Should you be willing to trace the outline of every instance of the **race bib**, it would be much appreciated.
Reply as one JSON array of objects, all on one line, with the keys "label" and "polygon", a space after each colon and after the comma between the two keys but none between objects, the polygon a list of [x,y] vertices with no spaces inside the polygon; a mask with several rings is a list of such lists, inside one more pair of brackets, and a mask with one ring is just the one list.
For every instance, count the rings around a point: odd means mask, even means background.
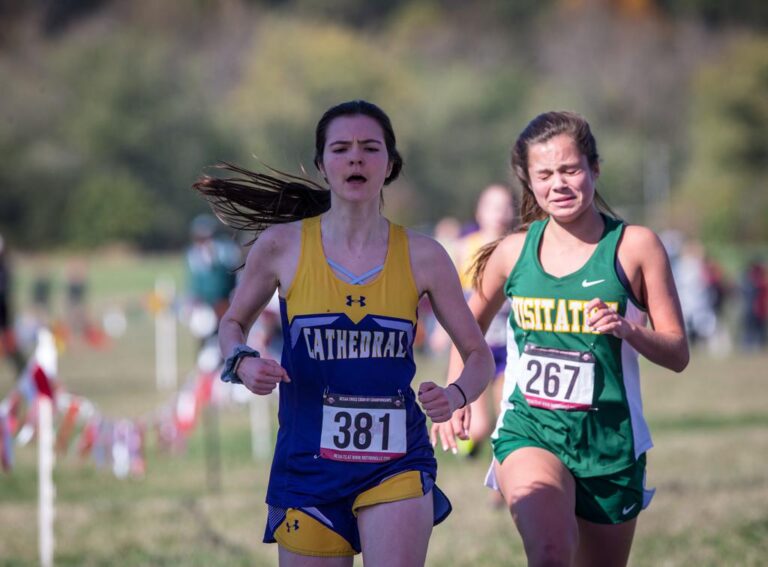
[{"label": "race bib", "polygon": [[553,410],[588,410],[592,408],[594,389],[594,354],[588,351],[572,351],[541,347],[527,343],[520,358],[517,384],[531,407]]},{"label": "race bib", "polygon": [[406,434],[406,417],[405,402],[403,396],[383,397],[343,395],[328,393],[324,395],[320,456],[327,459],[339,461],[369,463],[378,463],[396,459],[405,455],[407,447]]}]

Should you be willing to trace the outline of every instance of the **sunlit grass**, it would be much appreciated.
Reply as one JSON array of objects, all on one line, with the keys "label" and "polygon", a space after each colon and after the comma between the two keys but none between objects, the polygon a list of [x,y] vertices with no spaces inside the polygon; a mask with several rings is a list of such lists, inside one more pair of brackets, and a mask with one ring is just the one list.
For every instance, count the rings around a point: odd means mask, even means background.
[{"label": "sunlit grass", "polygon": [[[733,355],[719,360],[697,351],[690,367],[681,376],[644,364],[643,387],[646,413],[657,445],[649,455],[648,484],[658,489],[652,505],[640,517],[631,560],[633,566],[763,565],[768,552],[768,423],[765,410],[768,383],[762,370],[768,365],[768,355]],[[111,472],[73,454],[58,458],[56,466],[56,564],[67,566],[276,566],[276,548],[261,543],[266,513],[264,498],[270,462],[252,460],[247,407],[228,405],[219,409],[220,490],[211,489],[203,425],[198,426],[182,452],[161,452],[149,433],[147,475],[141,479],[117,480]],[[489,453],[486,447],[478,459],[466,460],[439,452],[439,484],[452,500],[455,512],[433,532],[428,563],[431,567],[525,565],[521,542],[506,511],[492,508],[482,481],[488,465]],[[170,393],[156,391],[154,375],[153,324],[150,316],[132,317],[127,334],[105,350],[94,350],[78,342],[60,356],[60,378],[67,390],[92,400],[106,416],[134,418],[151,413],[169,400]],[[0,566],[37,566],[37,510],[36,443],[17,449],[14,471],[0,476]],[[195,340],[180,330],[180,366],[183,376],[192,366]],[[422,358],[417,380],[441,379],[446,363]],[[4,366],[0,383],[5,393],[12,380]],[[108,297],[101,289],[93,290],[98,297]],[[145,292],[136,286],[133,297]]]}]

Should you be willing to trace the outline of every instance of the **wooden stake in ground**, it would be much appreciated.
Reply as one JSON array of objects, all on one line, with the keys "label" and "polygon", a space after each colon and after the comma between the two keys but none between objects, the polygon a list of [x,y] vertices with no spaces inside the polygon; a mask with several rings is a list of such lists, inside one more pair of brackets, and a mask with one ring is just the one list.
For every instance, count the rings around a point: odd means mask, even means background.
[{"label": "wooden stake in ground", "polygon": [[38,423],[38,471],[39,515],[39,545],[40,563],[42,567],[52,567],[54,554],[54,509],[55,487],[53,481],[53,469],[55,460],[53,426],[53,389],[51,381],[57,375],[57,354],[53,335],[48,329],[42,329],[38,332],[37,345],[30,370],[37,387]]},{"label": "wooden stake in ground", "polygon": [[53,426],[52,411],[53,407],[51,398],[45,395],[40,395],[38,399],[38,472],[39,494],[39,541],[40,563],[41,567],[52,567],[53,563],[54,539],[53,529],[54,521],[54,506],[55,488],[53,482],[54,453],[53,448]]},{"label": "wooden stake in ground", "polygon": [[173,279],[166,277],[156,279],[155,290],[156,306],[155,317],[156,386],[158,390],[176,390],[178,378],[177,359],[177,333],[176,320],[171,306],[173,302],[175,293],[175,285]]}]

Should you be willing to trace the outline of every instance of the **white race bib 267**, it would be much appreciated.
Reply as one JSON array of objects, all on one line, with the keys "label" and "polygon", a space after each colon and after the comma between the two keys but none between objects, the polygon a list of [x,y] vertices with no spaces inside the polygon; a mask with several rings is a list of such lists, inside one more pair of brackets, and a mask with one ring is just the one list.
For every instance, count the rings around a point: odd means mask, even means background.
[{"label": "white race bib 267", "polygon": [[517,381],[518,386],[531,407],[554,410],[588,410],[592,408],[594,391],[595,362],[593,353],[586,351],[572,351],[541,347],[527,343],[518,364]]}]

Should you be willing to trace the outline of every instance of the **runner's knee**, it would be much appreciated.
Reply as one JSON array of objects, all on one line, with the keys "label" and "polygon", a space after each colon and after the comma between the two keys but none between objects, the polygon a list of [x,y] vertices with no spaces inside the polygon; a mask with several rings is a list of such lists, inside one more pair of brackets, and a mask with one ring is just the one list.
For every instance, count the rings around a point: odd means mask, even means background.
[{"label": "runner's knee", "polygon": [[554,535],[538,538],[532,542],[526,542],[525,545],[530,567],[568,567],[572,565],[576,554],[577,542],[575,537],[564,537],[564,534],[552,534]]}]

